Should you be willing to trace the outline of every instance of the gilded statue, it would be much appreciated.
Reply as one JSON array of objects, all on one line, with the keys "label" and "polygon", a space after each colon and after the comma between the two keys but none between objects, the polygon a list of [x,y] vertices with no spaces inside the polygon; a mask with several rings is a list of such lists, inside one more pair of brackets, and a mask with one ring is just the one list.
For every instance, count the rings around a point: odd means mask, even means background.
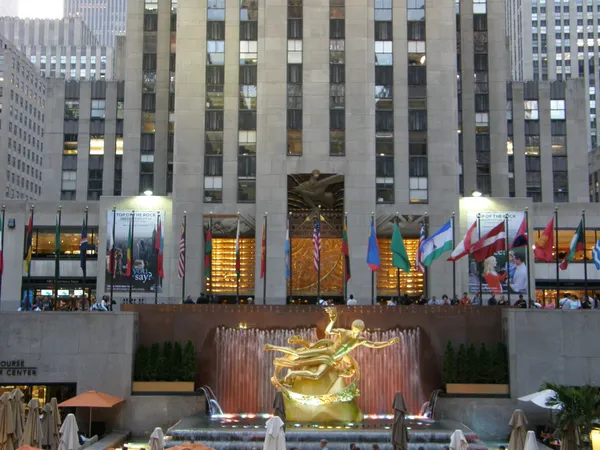
[{"label": "gilded statue", "polygon": [[339,182],[343,182],[344,178],[343,175],[336,174],[320,179],[321,173],[319,170],[313,170],[310,175],[310,178],[293,188],[294,192],[301,196],[307,207],[309,207],[312,211],[313,215],[318,212],[319,207],[323,207],[327,209],[333,208],[335,202],[333,194],[327,191],[331,185]]},{"label": "gilded statue", "polygon": [[[274,360],[275,371],[271,381],[276,388],[283,393],[287,400],[297,405],[286,405],[286,409],[292,408],[292,417],[297,412],[297,420],[301,420],[308,415],[298,404],[310,407],[329,405],[329,416],[341,418],[347,412],[346,420],[355,420],[363,416],[352,401],[359,395],[357,384],[360,377],[360,368],[350,353],[355,349],[362,346],[369,348],[378,349],[399,343],[399,338],[393,338],[387,341],[379,342],[370,341],[362,336],[365,326],[362,320],[354,320],[350,329],[333,328],[338,317],[336,308],[325,308],[330,320],[325,330],[325,338],[311,343],[299,336],[292,336],[287,342],[298,347],[294,348],[265,344],[265,350],[281,352],[285,355]],[[346,411],[338,411],[335,404],[345,404],[340,406]],[[287,369],[285,376],[280,376],[283,369]],[[313,417],[319,412],[312,412]],[[348,412],[348,408],[353,410]]]}]

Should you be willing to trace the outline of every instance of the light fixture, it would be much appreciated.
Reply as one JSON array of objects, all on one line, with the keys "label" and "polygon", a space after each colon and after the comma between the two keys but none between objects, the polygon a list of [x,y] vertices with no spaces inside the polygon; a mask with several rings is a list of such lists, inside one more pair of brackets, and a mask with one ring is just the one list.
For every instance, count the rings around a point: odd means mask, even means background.
[{"label": "light fixture", "polygon": [[421,56],[420,60],[420,64],[423,65],[425,63],[426,59],[426,55],[422,55],[424,56]]},{"label": "light fixture", "polygon": [[151,190],[146,190],[142,193],[146,196],[151,196],[153,195],[153,191]]},{"label": "light fixture", "polygon": [[472,197],[481,197],[482,195],[482,193],[478,190],[476,189],[471,193]]}]

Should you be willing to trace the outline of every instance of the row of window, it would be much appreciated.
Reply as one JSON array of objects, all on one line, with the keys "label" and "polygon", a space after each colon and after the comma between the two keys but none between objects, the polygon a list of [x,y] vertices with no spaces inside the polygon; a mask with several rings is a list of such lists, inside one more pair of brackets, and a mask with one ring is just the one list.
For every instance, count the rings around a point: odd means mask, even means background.
[{"label": "row of window", "polygon": [[[64,120],[78,120],[80,113],[80,100],[65,100],[64,109]],[[105,119],[106,115],[106,100],[101,100],[91,100],[90,118],[95,119]],[[116,114],[116,119],[124,119],[124,101],[117,101]]]},{"label": "row of window", "polygon": [[[330,121],[329,125],[330,133],[330,139],[329,152],[331,156],[341,156],[345,155],[345,132],[346,128],[345,119],[345,61],[346,57],[345,50],[345,39],[341,38],[335,39],[330,39],[329,47],[330,57],[330,105]],[[345,35],[345,0],[330,0],[330,36],[337,34]]]}]

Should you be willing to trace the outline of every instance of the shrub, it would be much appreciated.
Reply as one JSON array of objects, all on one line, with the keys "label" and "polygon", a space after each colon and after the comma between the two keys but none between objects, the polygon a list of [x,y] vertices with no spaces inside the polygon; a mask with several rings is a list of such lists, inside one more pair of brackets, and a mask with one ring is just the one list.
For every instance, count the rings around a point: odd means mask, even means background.
[{"label": "shrub", "polygon": [[466,355],[467,365],[466,378],[465,383],[478,383],[478,353],[476,347],[471,343],[467,349],[467,357]]},{"label": "shrub", "polygon": [[149,381],[149,362],[150,364],[148,348],[144,345],[140,345],[136,352],[134,366],[134,381]]},{"label": "shrub", "polygon": [[159,381],[159,368],[161,357],[160,350],[160,346],[157,342],[151,346],[148,361],[148,381]]},{"label": "shrub", "polygon": [[446,347],[444,360],[443,371],[443,379],[446,384],[451,383],[457,383],[457,356],[452,344],[451,341],[448,341]]},{"label": "shrub", "polygon": [[181,367],[181,375],[182,381],[194,381],[196,374],[196,354],[194,345],[192,341],[188,341],[185,345],[183,351]]},{"label": "shrub", "polygon": [[173,346],[171,342],[168,341],[163,343],[162,354],[158,366],[159,367],[158,374],[158,381],[173,381],[172,370],[171,361],[172,363]]},{"label": "shrub", "polygon": [[171,375],[172,381],[182,381],[182,362],[183,358],[181,345],[176,341],[173,346],[173,351],[170,365],[171,367]]},{"label": "shrub", "polygon": [[492,367],[493,379],[495,383],[504,384],[508,384],[509,380],[508,355],[507,348],[505,344],[500,341],[497,345],[492,358]]},{"label": "shrub", "polygon": [[477,383],[494,383],[492,372],[492,362],[490,353],[486,347],[485,343],[482,343],[479,349],[479,351],[476,371],[477,375]]},{"label": "shrub", "polygon": [[467,348],[464,344],[460,344],[457,356],[457,383],[466,383],[468,378],[468,365],[467,352]]}]

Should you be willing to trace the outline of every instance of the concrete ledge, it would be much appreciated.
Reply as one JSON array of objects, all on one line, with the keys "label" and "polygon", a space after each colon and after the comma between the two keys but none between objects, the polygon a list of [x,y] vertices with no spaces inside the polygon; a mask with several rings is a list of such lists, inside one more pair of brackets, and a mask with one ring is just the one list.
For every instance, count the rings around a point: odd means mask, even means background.
[{"label": "concrete ledge", "polygon": [[113,431],[95,443],[86,448],[86,450],[104,450],[112,448],[116,448],[121,446],[126,442],[130,435],[129,431]]}]

